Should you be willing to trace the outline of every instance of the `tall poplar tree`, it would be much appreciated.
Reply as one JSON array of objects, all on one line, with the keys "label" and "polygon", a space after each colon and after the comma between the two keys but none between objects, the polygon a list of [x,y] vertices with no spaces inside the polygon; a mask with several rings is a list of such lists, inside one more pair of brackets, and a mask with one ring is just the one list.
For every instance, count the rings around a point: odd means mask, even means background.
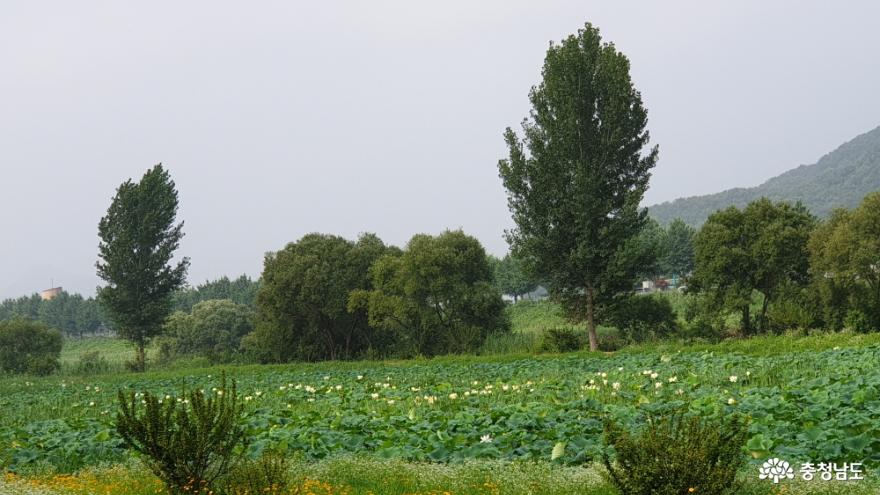
[{"label": "tall poplar tree", "polygon": [[515,254],[533,261],[533,270],[550,284],[554,295],[562,301],[571,319],[586,321],[591,351],[597,349],[596,323],[601,311],[618,293],[631,289],[636,274],[643,262],[636,238],[645,223],[645,212],[638,208],[658,156],[658,147],[648,149],[647,112],[629,74],[629,60],[610,43],[603,43],[598,29],[587,23],[584,28],[559,43],[551,43],[544,62],[542,82],[530,91],[531,114],[523,123],[523,139],[509,128],[504,133],[510,157],[499,162],[500,175],[508,192],[508,202],[516,227],[506,234]]},{"label": "tall poplar tree", "polygon": [[178,194],[168,172],[159,164],[146,172],[138,183],[130,179],[120,185],[106,215],[99,221],[99,260],[96,264],[98,276],[108,284],[98,288],[98,299],[113,322],[118,333],[135,344],[137,351],[135,369],[143,372],[145,363],[145,347],[151,338],[160,333],[164,322],[171,312],[174,292],[183,285],[189,264],[188,257],[172,264],[172,257],[183,235],[183,222],[175,224],[178,207]]}]

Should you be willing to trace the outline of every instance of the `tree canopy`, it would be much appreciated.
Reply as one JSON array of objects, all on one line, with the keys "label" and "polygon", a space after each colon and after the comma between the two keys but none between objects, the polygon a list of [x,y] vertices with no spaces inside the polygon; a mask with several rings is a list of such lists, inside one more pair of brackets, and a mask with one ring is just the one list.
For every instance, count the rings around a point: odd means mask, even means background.
[{"label": "tree canopy", "polygon": [[777,203],[763,198],[749,204],[742,210],[732,207],[713,213],[696,236],[695,245],[696,269],[694,277],[697,287],[709,294],[714,306],[738,309],[742,314],[742,329],[749,333],[752,329],[750,306],[753,290],[763,295],[761,312],[758,319],[759,330],[766,330],[766,313],[768,305],[786,283],[803,284],[808,280],[808,264],[807,243],[815,224],[815,218],[801,204]]},{"label": "tree canopy", "polygon": [[499,169],[516,227],[506,234],[515,254],[532,259],[537,273],[550,282],[552,294],[562,300],[572,318],[587,321],[591,351],[597,349],[596,310],[622,291],[630,290],[640,268],[645,262],[635,240],[644,225],[646,213],[639,206],[658,156],[658,147],[648,149],[647,112],[629,74],[629,60],[610,43],[603,43],[598,28],[588,25],[559,43],[551,43],[544,62],[541,83],[530,91],[531,115],[523,123],[523,139],[508,127],[504,134],[510,155],[499,162]]},{"label": "tree canopy", "polygon": [[349,295],[353,291],[371,289],[369,269],[373,262],[391,251],[375,234],[363,234],[356,243],[338,236],[314,233],[307,235],[277,252],[268,254],[265,259],[261,285],[257,297],[257,321],[255,331],[244,340],[243,346],[264,362],[281,362],[297,360],[350,359],[360,355],[373,345],[373,334],[364,311],[348,312]]},{"label": "tree canopy", "polygon": [[354,291],[349,307],[353,311],[366,308],[371,325],[390,334],[388,339],[402,353],[428,356],[477,350],[490,333],[510,331],[501,295],[492,284],[492,273],[485,251],[478,240],[459,231],[447,231],[437,236],[418,234],[411,239],[402,253],[393,253],[378,260],[370,269],[373,290]]},{"label": "tree canopy", "polygon": [[178,207],[178,194],[168,172],[159,164],[146,172],[138,183],[129,179],[120,185],[105,216],[99,222],[99,260],[96,264],[97,274],[107,285],[98,288],[98,299],[113,322],[118,334],[134,343],[138,350],[134,368],[143,372],[145,362],[144,349],[148,341],[160,333],[165,320],[171,312],[174,292],[184,284],[189,261],[186,257],[174,263],[172,259],[183,235],[183,222],[175,224]]}]

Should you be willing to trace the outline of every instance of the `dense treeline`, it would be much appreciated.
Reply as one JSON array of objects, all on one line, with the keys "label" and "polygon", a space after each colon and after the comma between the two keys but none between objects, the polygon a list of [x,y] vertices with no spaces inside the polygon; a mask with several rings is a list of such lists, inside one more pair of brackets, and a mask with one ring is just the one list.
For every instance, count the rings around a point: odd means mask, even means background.
[{"label": "dense treeline", "polygon": [[0,301],[0,321],[10,320],[20,318],[38,321],[58,330],[66,337],[81,337],[89,335],[104,334],[112,332],[112,327],[97,301],[93,298],[85,298],[78,294],[70,294],[66,291],[62,291],[52,299],[44,300],[38,294]]},{"label": "dense treeline", "polygon": [[237,304],[254,307],[257,293],[260,286],[259,280],[253,280],[246,275],[242,275],[235,279],[231,279],[225,276],[213,281],[207,281],[195,287],[187,287],[174,293],[173,298],[175,311],[190,312],[198,302],[212,300],[229,300]]},{"label": "dense treeline", "polygon": [[[696,267],[690,288],[700,297],[700,311],[705,316],[714,312],[732,311],[739,314],[739,330],[746,334],[789,329],[793,327],[837,330],[848,328],[857,331],[875,331],[880,329],[880,191],[865,196],[861,204],[853,210],[837,209],[828,220],[818,221],[802,204],[775,203],[765,198],[752,202],[742,209],[731,207],[711,214],[695,238]],[[724,325],[716,319],[715,326]]]}]

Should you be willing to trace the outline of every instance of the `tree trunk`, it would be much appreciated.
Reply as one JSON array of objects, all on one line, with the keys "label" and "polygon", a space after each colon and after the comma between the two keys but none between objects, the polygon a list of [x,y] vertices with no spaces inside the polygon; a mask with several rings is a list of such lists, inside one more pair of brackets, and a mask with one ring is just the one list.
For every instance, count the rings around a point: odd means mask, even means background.
[{"label": "tree trunk", "polygon": [[136,371],[141,372],[145,372],[145,346],[143,342],[137,342],[137,350],[135,366]]},{"label": "tree trunk", "polygon": [[770,296],[769,298],[769,294],[764,294],[761,313],[760,317],[759,328],[760,333],[765,333],[767,329],[766,326],[766,314],[768,307]]},{"label": "tree trunk", "polygon": [[586,292],[586,316],[590,350],[592,352],[598,351],[598,341],[595,324],[594,315],[594,300],[593,287],[588,285]]},{"label": "tree trunk", "polygon": [[748,335],[751,333],[750,322],[750,311],[749,304],[745,304],[742,309],[742,327],[744,335]]}]

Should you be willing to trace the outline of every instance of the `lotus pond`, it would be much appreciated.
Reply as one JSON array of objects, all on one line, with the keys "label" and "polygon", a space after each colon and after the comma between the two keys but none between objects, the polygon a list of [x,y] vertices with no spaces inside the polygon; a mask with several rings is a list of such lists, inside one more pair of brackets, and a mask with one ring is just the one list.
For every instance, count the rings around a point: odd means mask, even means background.
[{"label": "lotus pond", "polygon": [[[771,455],[794,461],[862,462],[873,467],[880,459],[880,344],[856,347],[807,350],[760,355],[715,350],[650,352],[642,351],[606,355],[574,354],[531,357],[475,358],[471,357],[384,363],[365,362],[307,365],[230,367],[225,370],[247,404],[246,422],[252,435],[248,453],[255,456],[268,447],[289,451],[314,460],[349,454],[413,461],[446,462],[469,459],[539,460],[577,466],[595,461],[601,449],[602,419],[607,416],[636,429],[647,416],[681,408],[712,418],[739,412],[752,418],[748,449],[757,463]],[[86,377],[14,378],[0,379],[0,465],[8,471],[27,471],[30,465],[48,465],[59,474],[106,462],[125,462],[129,457],[113,427],[117,389],[163,394],[164,400],[176,400],[182,390],[197,388],[219,395],[221,367],[180,371]]]}]

